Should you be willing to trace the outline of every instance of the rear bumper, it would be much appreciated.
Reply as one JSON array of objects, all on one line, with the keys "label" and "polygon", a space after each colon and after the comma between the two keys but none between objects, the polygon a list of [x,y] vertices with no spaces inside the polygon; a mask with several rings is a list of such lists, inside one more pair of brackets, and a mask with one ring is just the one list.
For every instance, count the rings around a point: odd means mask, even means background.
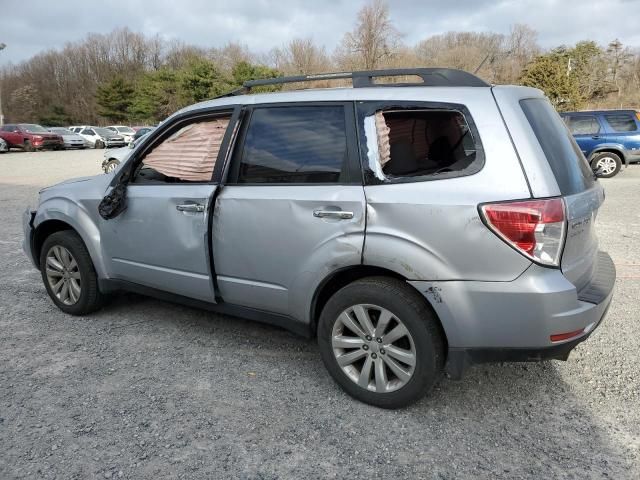
[{"label": "rear bumper", "polygon": [[[599,252],[596,266],[591,282],[579,292],[563,275],[561,271],[533,265],[517,279],[511,282],[410,282],[423,293],[439,316],[449,344],[449,352],[446,369],[452,377],[459,377],[466,367],[476,363],[510,361],[535,361],[547,359],[566,359],[570,351],[592,333],[605,316],[612,298],[615,279],[615,268],[609,256],[603,252]],[[563,341],[551,342],[551,335],[580,331],[576,335]]]}]

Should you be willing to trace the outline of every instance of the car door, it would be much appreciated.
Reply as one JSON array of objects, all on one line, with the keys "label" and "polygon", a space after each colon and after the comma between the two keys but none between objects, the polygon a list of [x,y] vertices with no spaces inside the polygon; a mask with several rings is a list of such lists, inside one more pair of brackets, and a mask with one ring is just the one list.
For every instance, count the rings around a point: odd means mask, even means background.
[{"label": "car door", "polygon": [[18,146],[23,144],[23,138],[21,133],[16,125],[6,125],[2,127],[3,137],[7,142],[9,146]]},{"label": "car door", "polygon": [[155,137],[143,145],[140,152],[136,151],[130,161],[139,164],[127,186],[127,209],[117,217],[100,222],[101,237],[110,277],[184,296],[215,303],[215,291],[211,277],[208,224],[212,199],[218,184],[213,175],[213,169],[226,148],[227,126],[231,124],[233,110],[228,109],[213,111],[166,125]]},{"label": "car door", "polygon": [[243,126],[233,155],[226,182],[217,196],[212,232],[214,263],[220,295],[225,302],[288,315],[297,319],[305,319],[317,283],[331,272],[347,266],[361,263],[365,226],[365,202],[361,172],[357,158],[352,103],[314,104],[262,105],[252,107],[244,112]]},{"label": "car door", "polygon": [[91,145],[95,145],[95,143],[98,138],[95,131],[94,130],[89,128],[84,128],[86,129],[81,130],[79,134],[88,141]]},{"label": "car door", "polygon": [[584,155],[588,158],[595,147],[599,144],[607,141],[605,130],[596,115],[569,115],[567,124],[570,130]]},{"label": "car door", "polygon": [[640,152],[640,130],[634,114],[630,112],[613,112],[603,114],[608,134],[609,142],[621,144],[625,150],[636,154]]}]

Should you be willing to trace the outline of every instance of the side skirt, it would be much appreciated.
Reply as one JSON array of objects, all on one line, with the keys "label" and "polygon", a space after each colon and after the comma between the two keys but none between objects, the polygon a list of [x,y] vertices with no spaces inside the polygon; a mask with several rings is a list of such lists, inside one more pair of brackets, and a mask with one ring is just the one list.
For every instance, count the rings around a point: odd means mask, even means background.
[{"label": "side skirt", "polygon": [[310,325],[301,322],[289,316],[238,305],[222,302],[216,304],[179,295],[127,281],[112,279],[99,279],[99,288],[101,292],[110,293],[121,291],[126,291],[148,296],[169,302],[176,303],[217,313],[223,314],[272,325],[282,328],[305,338],[312,338],[312,333]]}]

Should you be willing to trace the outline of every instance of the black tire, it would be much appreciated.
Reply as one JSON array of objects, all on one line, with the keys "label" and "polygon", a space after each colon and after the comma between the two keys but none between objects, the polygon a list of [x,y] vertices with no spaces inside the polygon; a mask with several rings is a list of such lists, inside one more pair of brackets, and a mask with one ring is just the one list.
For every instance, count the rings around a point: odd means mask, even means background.
[{"label": "black tire", "polygon": [[102,140],[97,140],[94,145],[94,148],[97,149],[103,149],[105,146],[104,142],[100,141]]},{"label": "black tire", "polygon": [[[596,172],[597,176],[603,178],[610,178],[616,175],[621,170],[622,166],[622,161],[619,155],[611,152],[601,152],[595,154],[592,158],[591,162],[591,166],[594,172]],[[615,162],[615,167],[613,170],[609,169],[606,173],[597,173],[601,166],[600,164],[606,161],[611,166],[611,161]]]},{"label": "black tire", "polygon": [[[99,292],[97,276],[92,261],[84,243],[77,233],[71,230],[64,230],[52,234],[44,240],[40,255],[40,266],[42,278],[49,295],[58,308],[66,313],[74,315],[85,315],[99,309],[103,302],[103,295]],[[80,283],[81,287],[80,296],[74,304],[70,305],[64,303],[54,294],[46,274],[47,256],[53,246],[60,246],[66,248],[71,254],[77,263],[80,276]]]},{"label": "black tire", "polygon": [[103,169],[105,173],[109,173],[117,168],[117,167],[120,163],[118,160],[114,159],[110,159],[103,167]]},{"label": "black tire", "polygon": [[32,152],[36,150],[35,149],[29,140],[25,140],[23,144],[23,147],[24,151],[28,152]]},{"label": "black tire", "polygon": [[[335,381],[351,396],[365,403],[388,409],[400,408],[415,402],[421,398],[435,385],[442,375],[445,358],[444,338],[437,320],[423,297],[411,287],[401,280],[385,277],[367,277],[347,285],[332,296],[323,308],[318,325],[318,343],[324,364]],[[400,319],[411,335],[415,349],[415,367],[409,380],[397,390],[386,392],[375,392],[360,386],[345,373],[338,363],[332,345],[333,328],[341,314],[350,307],[361,304],[369,304],[389,310],[394,316]],[[385,351],[379,349],[378,358],[383,365],[381,354]],[[367,354],[376,358],[374,353]]]}]

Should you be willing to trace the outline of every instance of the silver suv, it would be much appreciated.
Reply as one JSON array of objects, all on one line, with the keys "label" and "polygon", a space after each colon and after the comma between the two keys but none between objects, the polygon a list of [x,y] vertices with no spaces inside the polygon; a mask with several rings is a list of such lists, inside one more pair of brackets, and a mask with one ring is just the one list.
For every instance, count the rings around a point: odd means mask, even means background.
[{"label": "silver suv", "polygon": [[[53,302],[64,312],[82,316],[100,307],[107,293],[129,290],[279,326],[317,340],[323,361],[336,382],[353,397],[381,407],[396,408],[418,400],[445,373],[458,379],[469,365],[482,362],[567,359],[570,351],[592,333],[604,316],[612,298],[616,271],[609,256],[599,250],[593,221],[605,194],[561,119],[540,91],[522,87],[489,85],[469,73],[446,69],[412,69],[290,77],[247,82],[241,91],[180,110],[138,144],[120,168],[109,174],[70,180],[41,191],[38,207],[24,213],[25,251],[38,268]],[[254,94],[249,90],[266,85],[349,78],[354,87]],[[411,76],[412,82],[381,84],[378,77]]]}]

